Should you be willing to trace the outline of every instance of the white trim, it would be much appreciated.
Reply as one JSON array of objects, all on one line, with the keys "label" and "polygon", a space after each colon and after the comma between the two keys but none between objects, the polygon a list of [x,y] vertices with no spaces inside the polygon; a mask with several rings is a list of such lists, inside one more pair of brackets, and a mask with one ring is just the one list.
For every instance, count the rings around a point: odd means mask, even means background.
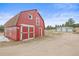
[{"label": "white trim", "polygon": [[[33,19],[33,15],[29,14],[28,18],[31,20]],[[31,18],[30,19],[30,17],[31,17]]]},{"label": "white trim", "polygon": [[21,26],[33,27],[35,26],[33,25],[29,25],[21,24]]},{"label": "white trim", "polygon": [[22,27],[21,25],[20,36],[20,40],[22,40]]},{"label": "white trim", "polygon": [[40,21],[39,17],[36,17],[36,26],[40,26]]},{"label": "white trim", "polygon": [[34,32],[33,36],[35,39],[35,26],[33,29],[33,34]]},{"label": "white trim", "polygon": [[[30,40],[30,39],[34,39],[35,38],[35,28],[34,25],[25,25],[25,24],[21,24],[21,31],[20,31],[20,40],[22,40],[22,34],[23,32],[22,32],[23,26],[28,27],[28,32],[26,32],[26,33],[28,33],[28,39],[24,39],[24,40]],[[33,38],[31,38],[29,36],[30,35],[29,29],[30,27],[33,27],[33,32],[31,32],[31,33],[33,33]],[[24,33],[25,33],[25,32]]]}]

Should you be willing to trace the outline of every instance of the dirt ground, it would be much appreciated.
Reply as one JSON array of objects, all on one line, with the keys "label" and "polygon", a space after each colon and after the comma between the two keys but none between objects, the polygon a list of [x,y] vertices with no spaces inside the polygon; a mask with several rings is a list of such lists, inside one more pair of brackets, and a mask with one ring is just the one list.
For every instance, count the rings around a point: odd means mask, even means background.
[{"label": "dirt ground", "polygon": [[38,39],[31,40],[27,42],[23,41],[25,42],[1,42],[0,45],[0,55],[5,56],[79,56],[79,34],[69,33],[56,33],[55,31],[55,33],[52,31],[46,31],[45,34],[46,34],[45,37],[41,38],[36,38]]},{"label": "dirt ground", "polygon": [[0,32],[0,35],[4,35],[4,33],[2,32]]}]

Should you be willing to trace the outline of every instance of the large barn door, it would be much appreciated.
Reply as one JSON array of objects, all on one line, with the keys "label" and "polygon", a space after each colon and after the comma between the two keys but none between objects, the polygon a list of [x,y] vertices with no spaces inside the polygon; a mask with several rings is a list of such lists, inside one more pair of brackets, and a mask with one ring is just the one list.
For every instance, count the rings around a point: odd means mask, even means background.
[{"label": "large barn door", "polygon": [[35,35],[34,32],[35,34],[34,30],[34,26],[32,25],[21,25],[21,31],[20,40],[27,40],[32,39],[36,36]]}]

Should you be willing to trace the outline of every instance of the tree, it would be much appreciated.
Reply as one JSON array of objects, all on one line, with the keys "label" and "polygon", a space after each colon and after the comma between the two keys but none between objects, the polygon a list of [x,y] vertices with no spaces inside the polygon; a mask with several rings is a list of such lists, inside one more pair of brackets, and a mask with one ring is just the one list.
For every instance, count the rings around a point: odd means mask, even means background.
[{"label": "tree", "polygon": [[50,25],[49,24],[46,28],[47,30],[54,29],[56,28]]},{"label": "tree", "polygon": [[66,25],[62,24],[61,26],[64,27]]},{"label": "tree", "polygon": [[66,21],[65,26],[69,26],[69,22],[67,22]]},{"label": "tree", "polygon": [[49,24],[46,28],[47,29],[51,28],[50,27]]},{"label": "tree", "polygon": [[2,25],[0,25],[0,32],[4,32],[4,26]]},{"label": "tree", "polygon": [[62,27],[62,25],[59,25],[59,27]]},{"label": "tree", "polygon": [[65,27],[66,26],[72,27],[75,22],[73,19],[74,18],[69,18],[69,20],[65,23]]},{"label": "tree", "polygon": [[77,24],[73,24],[74,29],[75,27],[79,27],[79,26],[78,22]]},{"label": "tree", "polygon": [[56,28],[59,26],[55,25],[55,29]]},{"label": "tree", "polygon": [[76,22],[72,19],[74,18],[70,18],[68,21],[69,25],[72,25]]}]

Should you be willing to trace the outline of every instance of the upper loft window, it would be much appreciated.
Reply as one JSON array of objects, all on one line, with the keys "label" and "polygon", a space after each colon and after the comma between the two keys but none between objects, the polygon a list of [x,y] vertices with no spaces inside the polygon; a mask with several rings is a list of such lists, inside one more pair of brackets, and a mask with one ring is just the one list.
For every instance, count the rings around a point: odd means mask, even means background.
[{"label": "upper loft window", "polygon": [[31,21],[33,18],[33,17],[30,13],[29,18]]},{"label": "upper loft window", "polygon": [[39,17],[36,17],[36,26],[40,26],[40,21]]}]

